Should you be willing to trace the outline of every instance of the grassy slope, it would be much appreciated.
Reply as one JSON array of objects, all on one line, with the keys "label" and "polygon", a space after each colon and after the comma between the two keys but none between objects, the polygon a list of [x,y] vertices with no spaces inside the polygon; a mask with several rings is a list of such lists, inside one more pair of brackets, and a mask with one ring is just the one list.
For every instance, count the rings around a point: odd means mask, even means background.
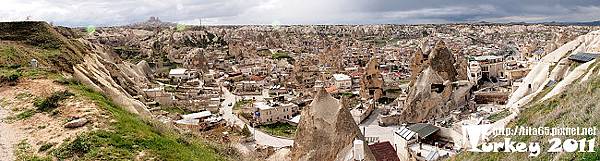
[{"label": "grassy slope", "polygon": [[144,120],[137,116],[128,112],[111,102],[107,97],[84,86],[79,84],[70,84],[71,89],[77,91],[77,95],[93,100],[97,105],[111,113],[116,121],[112,126],[112,129],[95,131],[80,135],[72,141],[62,145],[52,154],[59,158],[68,158],[75,157],[79,160],[118,160],[123,159],[130,160],[135,158],[140,152],[144,151],[144,155],[143,160],[154,158],[161,160],[197,160],[201,161],[220,160],[232,160],[218,153],[224,149],[215,145],[210,145],[205,142],[199,141],[200,139],[189,136],[181,136],[174,131],[162,124],[151,121]]},{"label": "grassy slope", "polygon": [[[515,121],[512,122],[507,126],[512,127],[520,126],[539,127],[596,127],[600,129],[600,95],[600,77],[591,77],[589,81],[578,84],[573,84],[564,92],[546,101],[529,105],[524,109]],[[516,136],[511,138],[521,141],[529,142],[530,141],[540,141],[542,146],[543,152],[537,157],[528,158],[528,153],[478,153],[464,152],[449,160],[487,160],[491,161],[508,160],[550,160],[554,159],[563,160],[588,160],[593,161],[600,160],[600,149],[598,145],[595,146],[595,153],[569,153],[557,154],[544,152],[550,147],[548,140],[554,137],[548,136]],[[598,136],[557,136],[563,140],[567,139],[596,138],[596,144],[600,138]],[[494,138],[497,141],[502,138]]]},{"label": "grassy slope", "polygon": [[[103,110],[109,112],[114,120],[108,129],[102,129],[82,134],[65,142],[57,148],[46,152],[51,156],[45,157],[38,157],[30,153],[21,155],[28,157],[20,157],[20,160],[48,160],[52,157],[70,160],[132,160],[136,159],[145,160],[197,160],[201,161],[224,160],[239,160],[238,154],[233,150],[208,142],[203,139],[190,134],[180,134],[167,125],[150,120],[146,120],[119,107],[104,95],[76,82],[63,80],[76,95],[76,96],[92,100]],[[26,22],[8,23],[1,22],[0,27],[0,55],[0,76],[18,75],[17,79],[56,79],[59,72],[71,73],[73,64],[79,63],[85,50],[80,43],[63,37],[47,24],[42,22]],[[26,67],[32,58],[36,58],[43,69],[33,69]]]},{"label": "grassy slope", "polygon": [[0,65],[9,65],[18,64],[23,66],[27,66],[30,60],[34,59],[38,60],[40,66],[57,71],[63,71],[72,72],[72,66],[77,63],[81,62],[83,53],[86,51],[82,46],[82,44],[74,40],[65,38],[51,26],[44,22],[0,22],[0,50]]}]

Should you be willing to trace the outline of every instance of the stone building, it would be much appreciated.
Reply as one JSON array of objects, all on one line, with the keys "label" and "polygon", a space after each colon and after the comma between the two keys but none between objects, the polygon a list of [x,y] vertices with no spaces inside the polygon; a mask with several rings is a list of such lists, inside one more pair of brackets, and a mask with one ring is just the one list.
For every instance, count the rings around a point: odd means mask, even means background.
[{"label": "stone building", "polygon": [[279,122],[285,122],[288,120],[293,118],[293,114],[297,113],[298,109],[298,106],[292,103],[282,104],[268,104],[265,102],[255,102],[254,105],[256,109],[255,114],[256,123],[259,124],[267,124]]},{"label": "stone building", "polygon": [[332,79],[333,85],[335,85],[338,91],[339,90],[341,92],[350,92],[352,85],[351,77],[347,75],[343,74],[333,74],[333,78]]}]

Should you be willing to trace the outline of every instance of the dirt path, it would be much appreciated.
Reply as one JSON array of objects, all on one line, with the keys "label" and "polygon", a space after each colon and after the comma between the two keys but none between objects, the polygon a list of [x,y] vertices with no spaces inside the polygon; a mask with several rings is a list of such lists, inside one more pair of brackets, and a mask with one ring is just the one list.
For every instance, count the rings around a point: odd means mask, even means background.
[{"label": "dirt path", "polygon": [[22,135],[21,134],[18,129],[15,129],[6,122],[6,117],[8,117],[9,113],[8,114],[9,111],[0,106],[0,160],[5,161],[10,161],[15,160],[14,152],[13,152],[15,143],[16,144],[18,144]]},{"label": "dirt path", "polygon": [[[0,161],[9,161],[16,160],[14,149],[15,145],[24,140],[34,149],[33,153],[42,156],[47,153],[35,151],[42,145],[48,143],[54,143],[58,145],[68,138],[72,138],[79,133],[86,131],[94,127],[98,127],[103,126],[98,119],[98,107],[89,100],[85,100],[74,97],[61,101],[61,106],[56,109],[60,110],[60,114],[53,116],[43,113],[36,113],[31,116],[17,120],[12,120],[8,121],[7,117],[11,117],[28,109],[33,110],[33,100],[36,98],[43,98],[48,96],[52,93],[58,91],[66,90],[66,87],[54,83],[53,80],[45,79],[38,79],[34,80],[22,80],[16,86],[0,87]],[[63,128],[64,120],[71,117],[85,117],[95,122],[99,122],[97,126],[86,126],[74,129],[67,129]]]}]

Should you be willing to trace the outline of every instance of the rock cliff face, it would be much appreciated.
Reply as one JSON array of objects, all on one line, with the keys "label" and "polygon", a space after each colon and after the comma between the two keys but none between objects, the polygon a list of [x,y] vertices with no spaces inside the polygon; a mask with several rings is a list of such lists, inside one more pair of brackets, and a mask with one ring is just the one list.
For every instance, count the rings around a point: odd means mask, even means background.
[{"label": "rock cliff face", "polygon": [[415,57],[417,62],[413,63],[414,69],[421,69],[423,70],[411,72],[417,75],[410,89],[408,98],[401,112],[399,123],[406,122],[413,122],[413,123],[426,121],[432,118],[441,117],[451,110],[455,109],[460,105],[465,103],[470,86],[460,87],[454,83],[458,80],[459,73],[455,66],[455,60],[453,55],[443,41],[438,41],[432,50],[427,61],[423,61],[420,67],[418,66],[422,59],[418,55],[418,51]]},{"label": "rock cliff face", "polygon": [[428,64],[426,56],[425,58],[422,51],[419,47],[416,52],[413,55],[411,60],[412,60],[410,67],[411,73],[411,75],[409,79],[410,81],[410,86],[414,85],[415,82],[419,74],[419,72],[423,70],[423,66],[424,62],[426,64],[427,62]]},{"label": "rock cliff face", "polygon": [[[348,160],[352,153],[352,144],[355,138],[365,140],[358,127],[355,123],[348,109],[342,106],[342,102],[334,98],[322,88],[317,94],[312,103],[302,111],[302,117],[299,123],[296,138],[291,153],[292,161],[329,161]],[[370,161],[374,161],[372,154],[365,143],[366,159]]]},{"label": "rock cliff face", "polygon": [[468,62],[466,58],[464,57],[457,57],[456,63],[455,64],[455,68],[456,68],[458,73],[457,74],[456,78],[459,80],[468,80],[468,73],[466,69],[468,68]]},{"label": "rock cliff face", "polygon": [[429,67],[445,80],[455,81],[457,80],[456,76],[459,74],[454,66],[455,61],[454,56],[446,46],[444,42],[442,41],[438,41],[433,49],[429,55]]},{"label": "rock cliff face", "polygon": [[123,61],[117,56],[111,54],[109,48],[104,46],[92,43],[82,39],[79,40],[91,49],[90,53],[84,57],[83,63],[73,66],[73,75],[76,79],[98,91],[100,91],[109,96],[116,103],[123,106],[125,108],[130,112],[144,116],[150,116],[147,107],[141,102],[133,98],[133,96],[144,95],[141,86],[145,85],[150,83],[148,79],[149,73],[149,69],[148,65],[145,61],[141,61],[136,65]]},{"label": "rock cliff face", "polygon": [[384,82],[383,77],[380,72],[379,69],[379,64],[377,60],[373,59],[371,59],[369,63],[367,65],[366,70],[361,79],[360,83],[361,91],[360,89],[360,94],[361,98],[378,100],[380,98],[384,95],[383,90],[383,86]]},{"label": "rock cliff face", "polygon": [[182,31],[165,28],[151,30],[147,30],[128,28],[102,28],[92,37],[100,43],[122,51],[121,58],[136,60],[142,59],[150,61],[151,60],[156,61],[161,67],[166,61],[181,64],[187,68],[193,69],[195,68],[204,71],[208,70],[206,62],[206,53],[205,49],[215,46],[228,46],[223,38],[205,30],[199,29],[197,27]]}]

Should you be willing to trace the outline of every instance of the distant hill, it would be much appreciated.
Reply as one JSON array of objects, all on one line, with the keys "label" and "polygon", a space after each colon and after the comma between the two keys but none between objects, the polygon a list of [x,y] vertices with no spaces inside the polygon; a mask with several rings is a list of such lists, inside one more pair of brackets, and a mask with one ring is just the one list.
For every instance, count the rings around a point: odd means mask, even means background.
[{"label": "distant hill", "polygon": [[566,23],[568,24],[575,25],[590,26],[600,26],[600,21],[592,21],[588,22],[580,22]]},{"label": "distant hill", "polygon": [[149,29],[156,28],[175,27],[177,26],[177,24],[172,22],[165,22],[161,21],[158,17],[150,17],[149,19],[143,22],[134,23],[132,24],[126,25],[123,27],[136,28]]},{"label": "distant hill", "polygon": [[581,22],[554,22],[556,21],[549,22],[535,23],[517,22],[513,22],[509,24],[539,24],[550,25],[567,26],[574,26],[572,25],[579,26],[600,26],[600,19],[599,21],[595,21]]},{"label": "distant hill", "polygon": [[497,22],[490,22],[486,21],[472,22],[467,23],[467,24],[480,25],[534,25],[539,24],[546,25],[565,26],[600,26],[600,20],[596,20],[598,21],[575,22],[558,22],[554,21],[548,22],[523,22],[525,21],[517,22],[509,22],[505,23]]}]

